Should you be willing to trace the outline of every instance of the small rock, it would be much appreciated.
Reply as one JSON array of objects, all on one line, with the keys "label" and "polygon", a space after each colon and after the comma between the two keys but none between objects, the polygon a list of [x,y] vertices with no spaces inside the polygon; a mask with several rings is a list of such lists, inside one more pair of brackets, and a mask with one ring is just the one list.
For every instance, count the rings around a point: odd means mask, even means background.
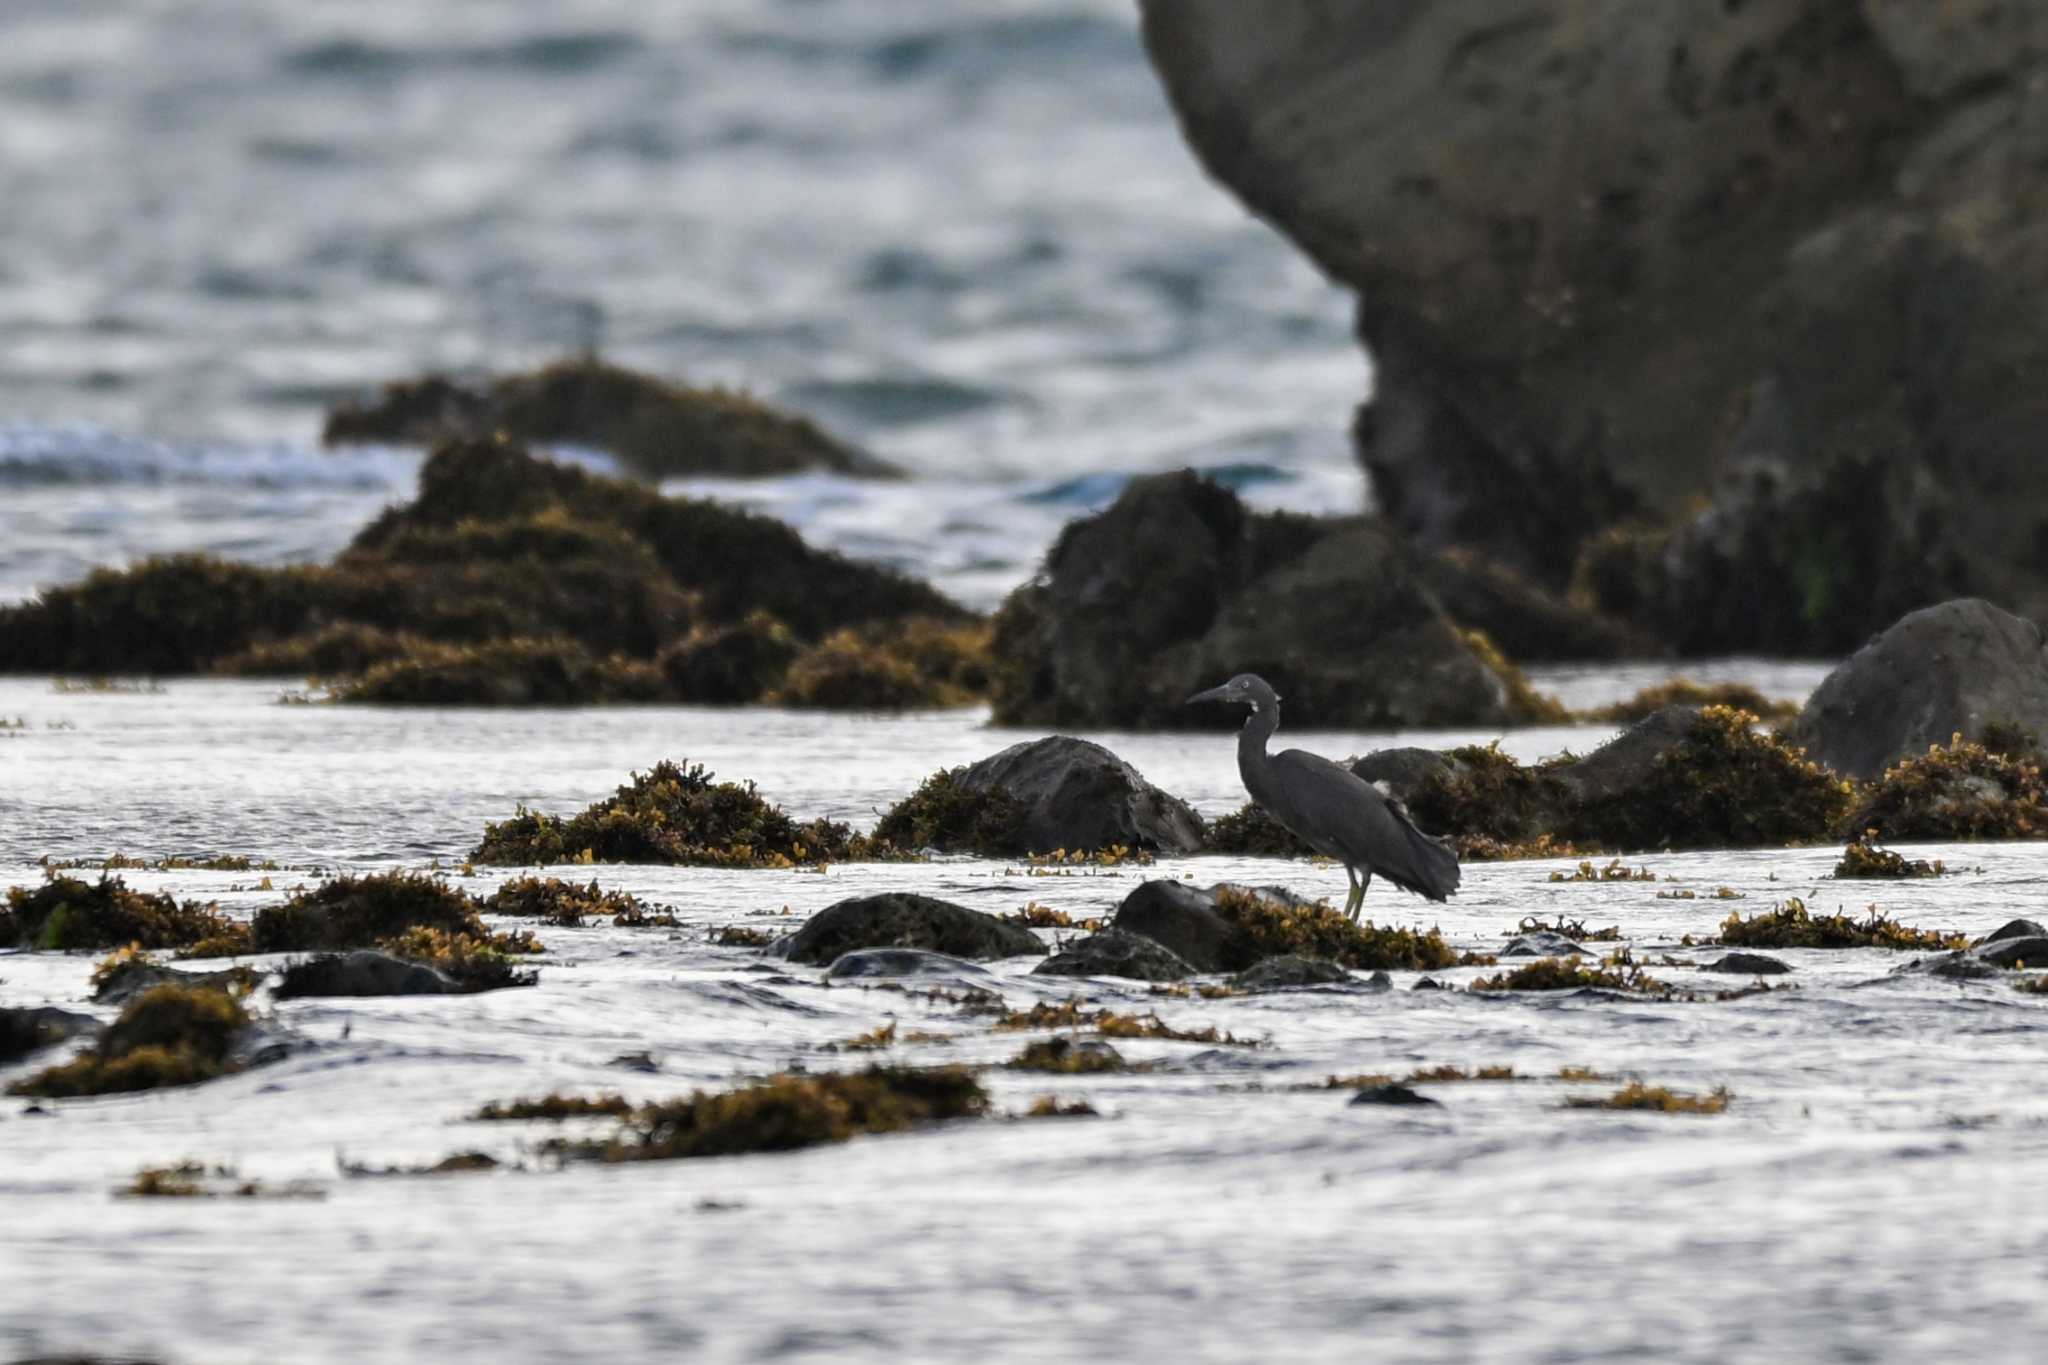
[{"label": "small rock", "polygon": [[1369,783],[1379,785],[1397,799],[1405,801],[1411,792],[1431,778],[1445,778],[1457,775],[1455,764],[1440,751],[1418,747],[1399,747],[1374,752],[1353,760],[1349,765],[1352,772]]},{"label": "small rock", "polygon": [[1385,970],[1374,971],[1364,984],[1364,990],[1374,992],[1390,991],[1393,987],[1392,979]]},{"label": "small rock", "polygon": [[987,977],[985,970],[963,959],[925,950],[905,948],[877,948],[851,951],[843,954],[833,961],[826,973],[827,979],[872,978],[915,976],[964,976]]},{"label": "small rock", "polygon": [[884,893],[840,901],[811,917],[799,929],[767,948],[769,955],[815,966],[829,965],[850,951],[883,947],[916,948],[960,958],[987,960],[1023,955],[1044,956],[1048,949],[1032,931],[997,917],[929,897],[907,893]]},{"label": "small rock", "polygon": [[1410,989],[1414,991],[1436,991],[1450,989],[1432,978],[1425,976],[1418,979]]},{"label": "small rock", "polygon": [[1407,1086],[1396,1083],[1389,1083],[1360,1090],[1349,1102],[1350,1106],[1373,1105],[1442,1107],[1440,1102],[1424,1095]]},{"label": "small rock", "polygon": [[[1232,984],[1242,990],[1256,992],[1300,988],[1331,984],[1353,984],[1353,978],[1348,971],[1335,963],[1296,955],[1285,955],[1261,961],[1233,978]],[[1376,976],[1390,985],[1390,979],[1382,972]]]},{"label": "small rock", "polygon": [[1034,968],[1033,975],[1108,976],[1158,982],[1180,981],[1194,974],[1194,969],[1168,948],[1150,938],[1112,927],[1087,937],[1066,943],[1058,952]]},{"label": "small rock", "polygon": [[2005,975],[1999,967],[1965,951],[1946,954],[1931,958],[1915,959],[1893,970],[1892,976],[1931,976],[1960,981],[1995,979]]},{"label": "small rock", "polygon": [[322,955],[287,966],[274,998],[410,996],[456,993],[459,989],[449,978],[430,967],[371,950],[358,950],[343,954]]},{"label": "small rock", "polygon": [[2010,939],[2032,937],[2048,937],[2048,929],[2037,922],[2023,918],[2009,921],[1980,940],[1978,947]]},{"label": "small rock", "polygon": [[1738,951],[1727,953],[1717,960],[1703,965],[1700,970],[1759,976],[1785,974],[1794,970],[1790,965],[1765,954]]},{"label": "small rock", "polygon": [[1117,910],[1112,927],[1158,942],[1198,972],[1219,972],[1227,969],[1228,945],[1236,933],[1233,925],[1215,910],[1213,895],[1176,880],[1156,879],[1145,882],[1131,892]]},{"label": "small rock", "polygon": [[1115,846],[1182,853],[1198,851],[1202,845],[1202,821],[1188,805],[1147,782],[1136,769],[1100,744],[1059,735],[1016,744],[969,766],[956,778],[960,786],[971,791],[1001,790],[1023,809],[1020,833],[1024,847],[1031,851],[1092,850]]},{"label": "small rock", "polygon": [[613,1067],[648,1074],[658,1073],[661,1067],[650,1052],[645,1050],[620,1054],[611,1059],[606,1065]]},{"label": "small rock", "polygon": [[1582,955],[1587,951],[1564,935],[1551,931],[1540,931],[1515,936],[1501,951],[1499,956],[1510,957],[1528,956],[1547,957]]}]

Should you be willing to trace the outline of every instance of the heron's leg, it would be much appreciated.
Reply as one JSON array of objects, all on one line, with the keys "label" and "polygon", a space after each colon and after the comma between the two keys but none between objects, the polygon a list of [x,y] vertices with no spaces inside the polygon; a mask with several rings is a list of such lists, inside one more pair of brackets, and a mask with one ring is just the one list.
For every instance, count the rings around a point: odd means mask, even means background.
[{"label": "heron's leg", "polygon": [[1349,889],[1344,911],[1346,916],[1355,921],[1359,915],[1364,893],[1364,888],[1359,878],[1360,874],[1347,863],[1345,867]]},{"label": "heron's leg", "polygon": [[1351,904],[1350,917],[1355,922],[1360,918],[1364,899],[1372,877],[1370,868],[1361,869]]}]

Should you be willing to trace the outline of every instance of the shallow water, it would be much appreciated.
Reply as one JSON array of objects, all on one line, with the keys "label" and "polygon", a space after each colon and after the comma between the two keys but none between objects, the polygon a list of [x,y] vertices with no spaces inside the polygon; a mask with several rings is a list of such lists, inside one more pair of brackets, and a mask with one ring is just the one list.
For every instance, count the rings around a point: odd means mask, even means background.
[{"label": "shallow water", "polygon": [[[2038,1081],[2045,1005],[2006,986],[1889,978],[1895,954],[1788,952],[1790,989],[1723,1002],[1483,997],[1464,992],[1318,991],[1213,1000],[1156,998],[1129,982],[1051,983],[1022,959],[989,966],[990,981],[1014,1006],[1070,993],[1261,1041],[1254,1049],[1157,1042],[1118,1044],[1157,1071],[1082,1080],[985,1073],[1002,1112],[1049,1093],[1093,1102],[1099,1120],[983,1122],[786,1155],[552,1171],[530,1151],[546,1126],[465,1123],[481,1102],[560,1089],[657,1098],[793,1065],[850,1065],[819,1048],[894,1020],[953,1038],[893,1049],[895,1061],[996,1063],[1022,1044],[936,1002],[842,985],[705,942],[708,927],[789,923],[846,895],[903,887],[1002,912],[1030,902],[1103,916],[1145,876],[1251,880],[1335,897],[1342,870],[1280,859],[1163,859],[1149,868],[1047,875],[985,859],[795,872],[602,867],[598,879],[676,910],[685,929],[544,928],[540,986],[474,997],[279,1003],[274,1016],[314,1045],[280,1064],[190,1090],[0,1110],[0,1207],[7,1209],[9,1270],[0,1280],[0,1351],[129,1350],[178,1361],[644,1358],[675,1352],[710,1360],[1082,1359],[2032,1359],[2048,1321],[2048,1211],[2028,1192],[2048,1153],[2048,1107]],[[275,705],[264,683],[173,683],[156,695],[57,694],[41,681],[0,680],[0,714],[29,726],[0,745],[0,883],[32,882],[41,854],[241,852],[333,868],[451,863],[517,801],[569,811],[659,758],[688,756],[760,786],[795,812],[862,820],[935,768],[1012,742],[970,713],[853,720],[761,711],[428,712]],[[1457,947],[1491,951],[1524,915],[1620,925],[1653,974],[1703,989],[1746,985],[1687,966],[1716,956],[1678,941],[1797,893],[1821,910],[1877,903],[1906,922],[1978,933],[2039,909],[2048,861],[2038,844],[1922,848],[1954,869],[1938,882],[1832,884],[1833,849],[1641,856],[1660,883],[1550,883],[1562,862],[1467,866],[1462,894],[1440,908],[1376,886],[1367,911],[1384,922],[1438,923]],[[1214,814],[1240,800],[1224,736],[1102,736],[1160,783]],[[1440,1110],[1348,1108],[1344,1092],[1293,1090],[1326,1074],[1511,1064],[1528,1081],[1437,1085]],[[138,1168],[191,1157],[267,1182],[312,1181],[321,1201],[114,1199]],[[1615,1088],[1553,1079],[1564,1064],[1737,1099],[1715,1118],[1564,1110],[1563,1097]],[[91,956],[0,954],[0,1001],[80,1005]],[[128,880],[248,911],[274,898],[248,873],[127,873]],[[535,1167],[480,1175],[344,1179],[337,1163],[410,1164],[473,1148]],[[1525,756],[1593,745],[1603,729],[1510,733],[1503,746]],[[1324,753],[1481,737],[1292,735]],[[1583,703],[1632,690],[1641,673],[1552,675]],[[1730,663],[1725,670],[1795,694],[1815,670]],[[643,1048],[660,1059],[656,1076],[608,1064]],[[1703,899],[1657,900],[1677,882]]]}]

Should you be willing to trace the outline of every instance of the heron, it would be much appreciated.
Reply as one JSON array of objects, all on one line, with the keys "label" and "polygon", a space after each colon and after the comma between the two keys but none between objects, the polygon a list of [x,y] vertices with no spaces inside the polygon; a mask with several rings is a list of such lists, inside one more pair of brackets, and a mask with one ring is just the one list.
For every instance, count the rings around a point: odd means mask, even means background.
[{"label": "heron", "polygon": [[1438,840],[1421,832],[1402,803],[1341,765],[1296,748],[1268,755],[1267,742],[1279,727],[1279,696],[1262,678],[1248,672],[1190,698],[1188,704],[1219,702],[1249,706],[1251,712],[1239,736],[1238,762],[1241,779],[1255,803],[1319,853],[1343,863],[1350,889],[1344,912],[1354,922],[1360,917],[1367,888],[1376,872],[1406,890],[1441,903],[1457,890],[1461,874],[1456,855]]}]

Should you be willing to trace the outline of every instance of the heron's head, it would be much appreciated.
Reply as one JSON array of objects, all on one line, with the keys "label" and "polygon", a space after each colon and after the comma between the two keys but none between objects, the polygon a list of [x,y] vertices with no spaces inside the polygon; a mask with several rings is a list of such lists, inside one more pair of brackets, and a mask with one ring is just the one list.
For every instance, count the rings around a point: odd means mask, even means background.
[{"label": "heron's head", "polygon": [[1276,709],[1279,697],[1263,679],[1253,673],[1239,674],[1221,685],[1190,697],[1187,704],[1206,702],[1219,702],[1246,705],[1255,712]]}]

